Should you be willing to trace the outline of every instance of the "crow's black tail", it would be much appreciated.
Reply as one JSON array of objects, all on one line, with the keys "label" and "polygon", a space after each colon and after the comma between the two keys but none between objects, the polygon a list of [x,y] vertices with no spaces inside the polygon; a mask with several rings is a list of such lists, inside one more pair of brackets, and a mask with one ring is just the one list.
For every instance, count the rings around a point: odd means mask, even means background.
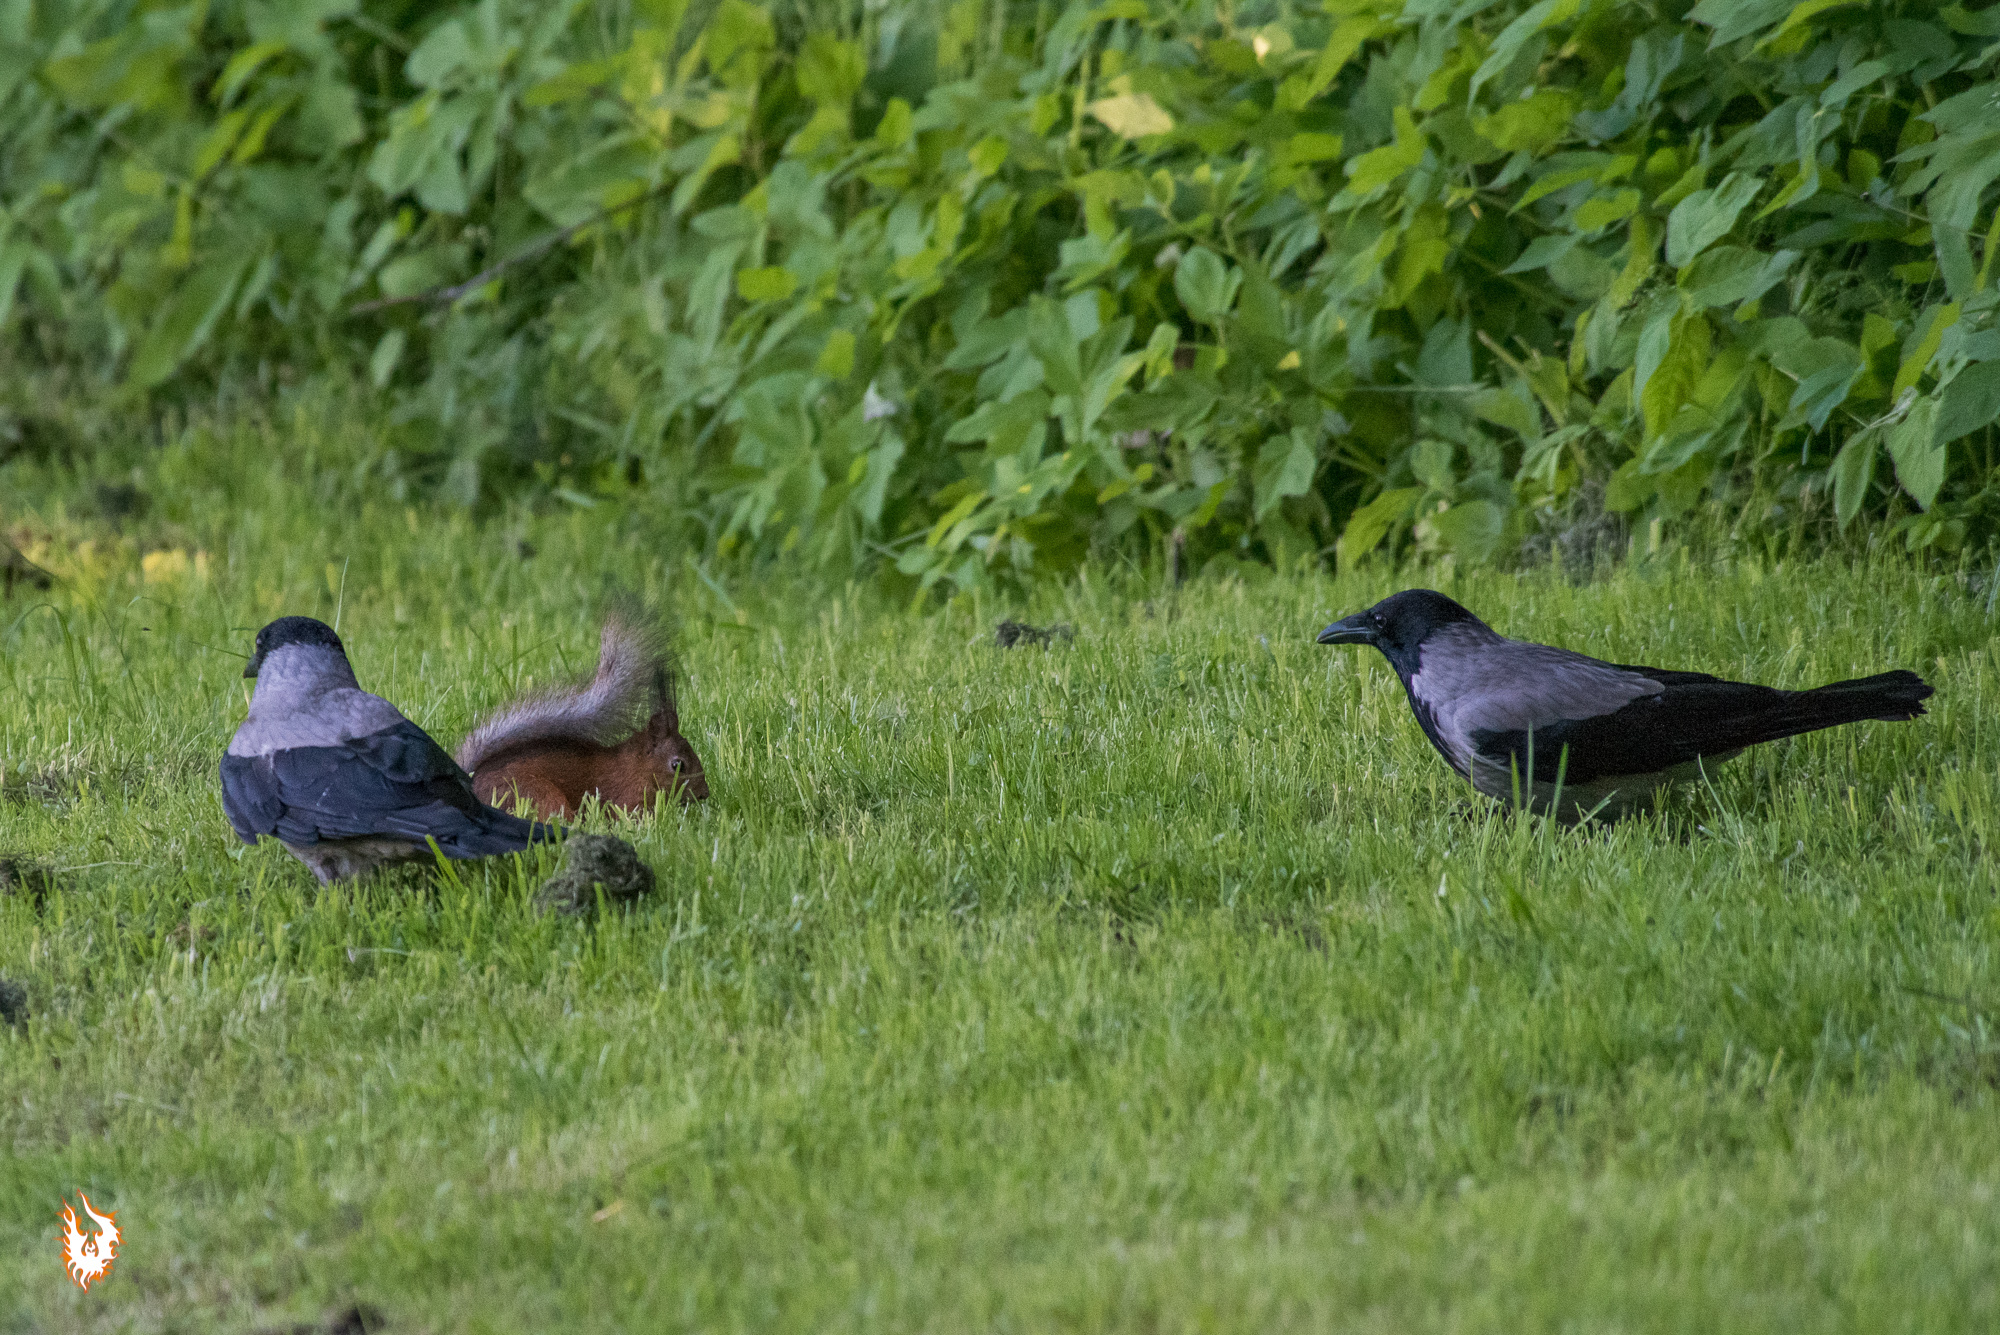
[{"label": "crow's black tail", "polygon": [[450,858],[458,859],[482,857],[521,852],[532,843],[561,840],[569,835],[568,829],[556,825],[526,820],[488,806],[464,826],[451,832],[450,838],[439,838],[439,848]]},{"label": "crow's black tail", "polygon": [[1934,689],[1914,673],[1906,670],[1896,670],[1865,678],[1829,684],[1801,693],[1800,699],[1820,702],[1842,713],[1841,721],[1872,719],[1887,721],[1905,721],[1926,713],[1923,702],[1934,694]]},{"label": "crow's black tail", "polygon": [[1865,678],[1832,683],[1808,690],[1788,693],[1779,704],[1737,720],[1738,744],[1750,745],[1849,723],[1872,720],[1907,721],[1926,713],[1923,703],[1935,691],[1912,671],[1896,670]]}]

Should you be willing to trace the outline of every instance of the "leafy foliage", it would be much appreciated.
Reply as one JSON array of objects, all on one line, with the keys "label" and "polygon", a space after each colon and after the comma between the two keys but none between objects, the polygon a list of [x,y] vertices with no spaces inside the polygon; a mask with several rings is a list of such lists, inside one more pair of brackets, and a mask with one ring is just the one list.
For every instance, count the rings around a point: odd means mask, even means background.
[{"label": "leafy foliage", "polygon": [[0,315],[31,357],[92,364],[135,392],[178,394],[240,372],[365,375],[396,407],[375,468],[391,488],[434,487],[463,504],[528,480],[570,499],[644,486],[717,547],[853,569],[883,559],[922,586],[1068,569],[1093,549],[1170,550],[1187,560],[1361,558],[1388,543],[1488,559],[1592,496],[1638,521],[1674,521],[1711,497],[1769,523],[1803,511],[1892,521],[1910,546],[1955,549],[1995,531],[2000,291],[1993,286],[2000,116],[1991,88],[2000,12],[1898,0],[1704,0],[1690,9],[1633,0],[1330,0],[1318,7],[1109,0],[1104,4],[761,7],[745,0],[458,4],[0,0]]}]

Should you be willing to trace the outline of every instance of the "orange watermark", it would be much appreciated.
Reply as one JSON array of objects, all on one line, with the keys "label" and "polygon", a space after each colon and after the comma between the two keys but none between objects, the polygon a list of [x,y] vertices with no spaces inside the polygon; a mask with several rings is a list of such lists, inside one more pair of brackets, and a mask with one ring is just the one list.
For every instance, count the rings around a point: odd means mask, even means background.
[{"label": "orange watermark", "polygon": [[85,1214],[99,1226],[96,1232],[86,1235],[79,1230],[77,1217],[66,1200],[60,1212],[63,1225],[63,1253],[66,1272],[79,1288],[87,1291],[91,1284],[106,1277],[115,1261],[122,1235],[116,1224],[116,1212],[101,1214],[93,1209],[85,1194],[78,1192]]}]

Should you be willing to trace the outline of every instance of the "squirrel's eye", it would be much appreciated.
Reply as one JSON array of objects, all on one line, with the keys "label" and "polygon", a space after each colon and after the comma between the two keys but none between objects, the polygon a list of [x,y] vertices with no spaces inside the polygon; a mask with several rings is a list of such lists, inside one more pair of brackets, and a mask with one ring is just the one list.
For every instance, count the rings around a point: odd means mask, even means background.
[{"label": "squirrel's eye", "polygon": [[682,769],[683,765],[682,759],[678,757],[674,757],[669,762],[669,768],[674,771],[678,771]]}]

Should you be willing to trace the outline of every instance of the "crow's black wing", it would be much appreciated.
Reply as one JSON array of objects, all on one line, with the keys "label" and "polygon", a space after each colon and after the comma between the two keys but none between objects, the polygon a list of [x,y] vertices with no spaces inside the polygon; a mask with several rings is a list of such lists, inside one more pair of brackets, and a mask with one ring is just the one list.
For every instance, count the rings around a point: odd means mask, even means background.
[{"label": "crow's black wing", "polygon": [[420,843],[432,837],[449,856],[470,857],[520,850],[533,840],[552,836],[552,828],[518,819],[479,802],[464,771],[421,729],[406,720],[391,728],[331,746],[290,748],[262,756],[225,758],[225,805],[233,789],[249,798],[238,802],[248,820],[231,822],[300,846],[352,838],[389,837]]},{"label": "crow's black wing", "polygon": [[1715,684],[1736,685],[1722,678],[1699,672],[1675,670],[1666,670],[1636,665],[1611,665],[1623,672],[1638,674],[1658,682],[1667,687],[1698,684]]},{"label": "crow's black wing", "polygon": [[1593,717],[1559,720],[1532,729],[1480,730],[1471,735],[1476,752],[1487,759],[1514,764],[1542,782],[1588,783],[1598,779],[1657,774],[1705,757],[1725,758],[1749,746],[1828,727],[1871,719],[1904,720],[1920,714],[1931,689],[1913,674],[1901,671],[1799,691],[1726,681],[1697,673],[1655,673],[1667,689]]},{"label": "crow's black wing", "polygon": [[267,767],[260,768],[257,758],[225,754],[220,765],[224,810],[235,832],[244,843],[254,844],[260,836],[274,834],[284,811],[282,799]]}]

